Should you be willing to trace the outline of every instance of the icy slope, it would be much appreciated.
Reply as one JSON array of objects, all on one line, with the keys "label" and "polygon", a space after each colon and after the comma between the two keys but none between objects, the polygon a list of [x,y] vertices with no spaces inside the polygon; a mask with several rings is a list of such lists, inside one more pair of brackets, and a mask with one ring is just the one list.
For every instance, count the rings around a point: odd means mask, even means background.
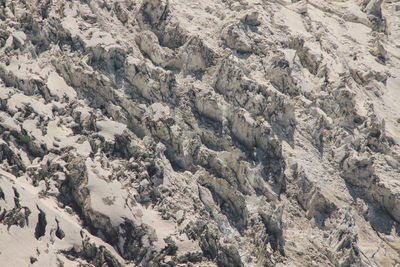
[{"label": "icy slope", "polygon": [[115,1],[109,0],[85,1],[48,1],[8,0],[0,5],[0,266],[251,266],[398,266],[400,262],[400,3],[393,0],[333,1],[305,0],[297,1],[194,1],[172,0]]}]

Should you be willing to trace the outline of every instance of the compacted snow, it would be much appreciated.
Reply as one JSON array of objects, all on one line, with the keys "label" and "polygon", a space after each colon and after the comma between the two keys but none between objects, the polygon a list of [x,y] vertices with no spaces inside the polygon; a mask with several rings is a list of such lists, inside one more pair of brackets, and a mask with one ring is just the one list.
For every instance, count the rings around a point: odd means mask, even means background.
[{"label": "compacted snow", "polygon": [[400,2],[393,0],[279,0],[275,1],[235,0],[212,1],[158,0],[119,1],[5,0],[0,6],[0,266],[359,266],[400,266]]}]

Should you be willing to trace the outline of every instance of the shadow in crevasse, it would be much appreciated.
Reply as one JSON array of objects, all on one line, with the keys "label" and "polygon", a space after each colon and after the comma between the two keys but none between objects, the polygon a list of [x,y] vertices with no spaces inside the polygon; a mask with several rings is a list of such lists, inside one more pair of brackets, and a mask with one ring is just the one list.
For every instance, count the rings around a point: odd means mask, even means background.
[{"label": "shadow in crevasse", "polygon": [[271,123],[271,126],[273,130],[280,142],[284,141],[289,144],[292,149],[294,149],[294,133],[296,129],[296,124],[294,121],[293,124],[287,127],[285,127],[277,123]]},{"label": "shadow in crevasse", "polygon": [[398,236],[400,237],[400,223],[397,222],[384,207],[382,207],[377,203],[373,203],[368,197],[366,193],[363,188],[353,185],[345,181],[348,190],[354,201],[360,199],[364,201],[367,205],[367,209],[362,215],[370,224],[373,229],[377,232],[381,234],[390,235],[394,232]]},{"label": "shadow in crevasse", "polygon": [[375,231],[389,235],[391,234],[393,230],[398,235],[396,236],[400,236],[400,224],[395,221],[387,212],[381,209],[378,209],[372,206],[369,206],[368,209],[367,213],[367,217],[372,227]]}]

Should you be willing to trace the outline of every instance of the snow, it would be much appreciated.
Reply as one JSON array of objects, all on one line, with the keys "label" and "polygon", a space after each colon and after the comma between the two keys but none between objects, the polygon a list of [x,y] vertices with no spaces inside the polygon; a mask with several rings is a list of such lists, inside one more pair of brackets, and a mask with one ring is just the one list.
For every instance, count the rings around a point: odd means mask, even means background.
[{"label": "snow", "polygon": [[90,38],[85,38],[87,46],[90,47],[95,47],[101,45],[109,48],[114,47],[119,47],[121,46],[115,45],[116,41],[117,40],[113,39],[111,34],[107,32],[101,31],[97,29],[94,28],[89,31],[88,36]]},{"label": "snow", "polygon": [[[22,207],[26,206],[32,212],[29,217],[29,225],[24,227],[24,231],[22,231],[16,226],[11,226],[7,232],[7,226],[0,224],[0,230],[2,233],[2,241],[0,244],[0,262],[9,262],[8,266],[27,266],[30,261],[29,255],[38,258],[37,265],[46,266],[57,266],[57,253],[59,249],[67,249],[72,246],[78,246],[81,244],[80,231],[80,226],[76,218],[59,209],[53,199],[42,199],[38,198],[38,191],[23,178],[16,178],[12,175],[0,169],[0,186],[4,191],[6,198],[6,203],[15,203],[12,199],[14,195],[13,187],[17,190],[20,196],[20,203]],[[41,237],[39,242],[35,239],[34,234],[39,211],[38,212],[37,206],[45,212],[47,224],[45,236]],[[56,227],[55,217],[60,221],[60,226],[67,235],[67,238],[61,240],[48,233]],[[36,246],[32,246],[31,243],[36,243]]]},{"label": "snow", "polygon": [[70,32],[71,36],[71,37],[75,38],[75,37],[79,36],[80,32],[78,24],[75,18],[77,16],[78,12],[76,5],[73,5],[72,7],[65,9],[64,13],[65,17],[62,21],[62,24],[63,28],[64,28]]},{"label": "snow", "polygon": [[347,22],[348,28],[348,35],[352,38],[356,40],[359,44],[365,44],[369,42],[371,38],[369,34],[370,34],[371,30],[370,28],[362,24],[358,23]]},{"label": "snow", "polygon": [[[54,148],[56,143],[60,147],[74,146],[79,147],[81,146],[75,142],[78,140],[79,136],[72,136],[72,130],[68,128],[64,125],[59,125],[60,118],[57,118],[48,122],[46,129],[46,133],[44,136],[42,130],[38,128],[39,123],[37,118],[34,119],[27,119],[22,123],[22,127],[30,134],[35,137],[36,140],[41,143],[46,145],[47,148]],[[88,154],[86,152],[88,149],[86,144],[86,147],[77,149],[84,154]]]},{"label": "snow", "polygon": [[19,131],[21,130],[21,128],[17,123],[8,113],[1,111],[0,112],[0,125],[7,129]]},{"label": "snow", "polygon": [[276,23],[284,25],[288,27],[289,31],[296,35],[307,37],[311,37],[311,35],[307,33],[307,31],[305,27],[304,28],[303,20],[300,14],[297,13],[287,8],[281,8],[276,14],[275,12],[274,18],[276,21]]},{"label": "snow", "polygon": [[35,138],[40,140],[42,137],[42,132],[41,130],[37,128],[38,122],[36,119],[26,119],[28,120],[24,120],[22,124],[22,128],[24,129]]},{"label": "snow", "polygon": [[[161,103],[153,103],[150,107],[149,111],[150,110],[153,114],[154,112],[153,117],[155,121],[157,121],[170,115],[170,110],[168,106],[164,105]],[[148,113],[147,115],[149,115]]]},{"label": "snow", "polygon": [[56,96],[60,97],[58,98],[63,98],[64,96],[68,97],[69,100],[75,99],[77,95],[75,91],[72,87],[68,86],[64,79],[61,77],[55,72],[51,72],[51,73],[48,78],[47,85],[51,95]]},{"label": "snow", "polygon": [[106,141],[113,141],[115,137],[115,135],[121,135],[127,127],[126,126],[126,125],[121,123],[109,120],[101,120],[103,121],[98,121],[97,120],[96,125],[99,131],[99,135],[103,136],[104,137]]},{"label": "snow", "polygon": [[90,193],[90,203],[92,209],[110,217],[111,223],[116,226],[124,222],[124,217],[133,220],[135,219],[126,204],[124,199],[127,199],[127,193],[124,189],[123,191],[121,183],[115,180],[107,182],[105,179],[112,173],[103,169],[98,163],[94,163],[89,157],[86,162],[88,173],[88,183],[87,187]]},{"label": "snow", "polygon": [[[13,225],[7,232],[7,226],[0,224],[0,232],[2,236],[2,242],[0,242],[0,263],[8,262],[10,267],[28,266],[30,262],[29,256],[37,257],[38,261],[35,265],[40,266],[57,266],[58,262],[57,258],[61,256],[58,251],[62,249],[69,249],[73,247],[79,248],[82,244],[82,234],[88,236],[92,242],[99,246],[104,246],[118,259],[122,262],[121,258],[110,245],[104,243],[101,239],[91,236],[87,231],[82,229],[79,218],[68,213],[63,209],[59,208],[57,204],[57,200],[53,198],[38,198],[38,189],[34,187],[27,181],[26,177],[17,178],[0,168],[0,187],[3,191],[6,197],[6,201],[0,200],[0,204],[8,209],[13,209],[13,198],[14,195],[13,188],[17,190],[20,196],[20,203],[22,207],[26,206],[32,212],[29,217],[29,225],[24,227],[24,231],[21,231],[19,227]],[[40,238],[39,241],[35,239],[34,234],[39,211],[37,207],[44,211],[47,223],[45,235]],[[59,226],[65,232],[65,237],[61,240],[56,237],[54,232],[56,228],[56,218],[59,222]],[[79,261],[67,261],[64,266],[79,266]],[[33,243],[37,245],[32,246]]]},{"label": "snow", "polygon": [[17,77],[22,80],[41,80],[41,75],[44,71],[44,68],[41,67],[37,61],[32,61],[34,60],[29,59],[27,55],[18,55],[12,57],[9,64],[7,65],[2,62],[0,62],[0,64],[5,70],[10,72]]},{"label": "snow", "polygon": [[159,214],[158,213],[158,212],[150,208],[146,208],[140,205],[140,209],[142,214],[141,219],[142,223],[146,224],[152,227],[156,232],[158,240],[154,243],[155,247],[155,248],[160,249],[164,248],[166,244],[164,240],[164,238],[168,237],[169,236],[175,232],[175,223],[169,220],[163,220]]},{"label": "snow", "polygon": [[77,136],[73,137],[74,136],[68,137],[73,134],[72,130],[63,125],[59,126],[59,118],[55,119],[57,120],[53,120],[48,123],[47,130],[47,134],[44,136],[43,141],[44,142],[49,146],[47,147],[52,147],[53,145],[54,140],[60,140],[59,142],[61,147],[65,147],[69,145],[71,145],[75,143],[78,137]]},{"label": "snow", "polygon": [[[373,32],[367,16],[358,1],[344,1],[302,0],[295,3],[289,0],[267,1],[195,1],[170,0],[166,32],[175,25],[184,36],[199,38],[215,57],[200,79],[184,75],[177,69],[170,70],[161,63],[157,67],[145,58],[150,56],[135,45],[135,35],[149,25],[141,25],[137,4],[123,11],[135,12],[138,20],[124,25],[116,18],[117,8],[98,8],[103,3],[78,1],[56,2],[50,6],[49,20],[38,20],[40,26],[54,21],[62,31],[60,36],[69,35],[80,47],[76,50],[59,41],[50,40],[50,48],[37,54],[36,45],[31,39],[35,33],[27,35],[21,31],[25,22],[17,20],[26,10],[16,3],[14,13],[7,7],[7,28],[0,53],[5,58],[0,63],[0,72],[15,88],[6,88],[0,80],[0,126],[17,131],[25,130],[34,143],[48,147],[48,154],[34,159],[13,137],[0,141],[20,157],[29,171],[17,178],[0,168],[0,186],[6,197],[5,201],[0,199],[0,208],[9,210],[14,207],[14,187],[19,191],[22,206],[30,208],[29,225],[23,228],[0,225],[0,265],[28,266],[31,254],[39,259],[37,266],[56,266],[58,257],[68,266],[77,266],[80,260],[72,262],[59,253],[59,249],[81,248],[82,236],[86,235],[98,246],[104,246],[122,262],[115,249],[101,240],[102,233],[88,233],[77,216],[67,212],[53,195],[43,197],[41,191],[48,188],[50,193],[58,194],[60,182],[68,179],[68,170],[61,170],[42,180],[34,187],[30,175],[49,163],[56,162],[65,167],[70,159],[78,156],[85,158],[88,175],[87,188],[90,194],[90,208],[110,218],[112,226],[117,227],[126,217],[138,225],[145,224],[157,238],[152,249],[161,251],[165,246],[165,237],[171,237],[178,247],[178,256],[188,252],[202,252],[197,241],[189,240],[182,229],[190,222],[207,221],[211,232],[215,229],[221,234],[221,245],[236,246],[243,261],[248,257],[253,263],[246,262],[245,266],[256,266],[252,236],[258,230],[249,226],[249,235],[240,235],[221,211],[210,192],[198,204],[200,187],[193,171],[204,168],[194,159],[180,174],[174,171],[168,158],[164,157],[165,145],[157,144],[156,155],[147,156],[155,140],[169,140],[162,131],[147,132],[142,140],[129,132],[130,140],[144,154],[128,162],[106,152],[118,136],[128,132],[125,118],[135,118],[133,126],[148,128],[148,122],[174,118],[175,123],[169,130],[172,148],[178,151],[166,154],[185,158],[196,155],[198,143],[217,150],[218,159],[231,167],[238,161],[250,166],[241,172],[252,190],[261,184],[271,191],[264,196],[251,193],[245,196],[250,219],[259,217],[258,210],[261,204],[284,204],[286,215],[293,215],[300,220],[284,220],[285,250],[282,266],[290,266],[290,260],[301,259],[300,253],[310,253],[310,258],[317,255],[310,249],[311,239],[331,229],[317,229],[307,217],[306,211],[300,210],[295,197],[298,192],[291,166],[298,166],[296,178],[304,175],[313,185],[311,193],[322,196],[339,207],[344,206],[355,208],[352,212],[357,220],[359,240],[355,241],[362,254],[375,259],[392,253],[385,240],[391,238],[398,243],[396,234],[382,234],[383,238],[379,239],[367,220],[368,214],[356,211],[358,201],[369,204],[367,200],[354,197],[334,160],[348,153],[335,148],[336,143],[350,150],[366,138],[360,132],[369,130],[367,123],[357,125],[348,136],[340,124],[341,114],[331,111],[329,106],[343,87],[355,94],[354,111],[368,122],[370,114],[369,103],[374,105],[373,116],[385,121],[385,134],[400,142],[400,89],[399,52],[400,20],[393,1],[385,1],[384,15],[388,32]],[[287,167],[282,169],[287,179],[287,191],[278,197],[273,190],[273,179],[264,182],[264,163],[256,159],[261,148],[255,148],[254,159],[246,154],[235,157],[236,141],[231,132],[233,119],[226,120],[238,110],[242,109],[238,133],[246,134],[258,127],[258,122],[267,119],[273,138],[278,138]],[[273,106],[273,97],[263,97],[276,91],[270,84],[265,63],[273,56],[280,56],[276,51],[283,52],[290,65],[290,76],[295,79],[299,95],[277,93],[285,103],[282,107],[295,109],[296,125],[293,136],[282,138],[280,130],[285,131],[278,122],[250,109],[252,102],[241,103],[246,98]],[[119,77],[105,69],[100,70],[88,65],[88,59],[113,48],[120,48],[126,52],[128,65],[134,65],[132,76],[148,72],[145,81],[154,85],[165,82],[166,74],[176,77],[171,90],[172,99],[157,98],[164,102],[151,103],[132,94],[126,97],[131,85],[117,82]],[[224,57],[243,71],[245,83],[257,84],[256,93],[251,91],[232,96],[214,89],[214,75]],[[376,160],[377,187],[388,188],[394,200],[400,190],[398,178],[398,146],[393,146],[381,153],[370,153]],[[154,177],[142,180],[149,159],[161,164],[164,175],[160,189],[162,201],[147,206],[133,200],[139,186],[145,188],[152,187]],[[221,40],[221,32],[232,24],[245,27],[246,40],[258,51],[249,55],[238,54]],[[83,87],[91,82],[81,73],[94,74],[112,86],[113,104],[102,94],[92,99],[84,91],[79,96],[71,86]],[[321,67],[318,76],[309,71],[290,42],[294,37],[303,39],[311,60],[315,60]],[[308,131],[320,117],[324,123],[321,136],[328,137],[321,154]],[[36,241],[34,235],[39,208],[46,213],[47,226],[45,235]],[[96,121],[97,133],[87,129],[78,134],[73,130],[79,114],[81,122],[89,118]],[[164,36],[162,48],[173,57],[189,56],[191,52],[185,45],[179,48],[167,48],[168,36]],[[381,64],[371,52],[377,38],[381,41],[388,54],[386,64]],[[243,22],[245,15],[252,11],[259,12],[260,26],[250,26]],[[357,71],[369,79],[367,86],[354,82],[348,69]],[[54,236],[56,217],[67,236],[62,240]],[[169,206],[179,211],[166,221],[160,212]],[[50,94],[31,90],[31,82],[43,83]],[[212,92],[211,101],[191,97],[199,92]],[[58,64],[59,56],[72,58],[66,62],[75,71],[63,70],[64,61]],[[359,186],[360,191],[367,199],[374,188]],[[375,72],[387,76],[387,82],[382,82],[374,79]],[[381,252],[375,252],[372,243],[382,239]],[[210,123],[201,120],[202,112],[219,123]],[[329,244],[316,240],[317,247],[329,251]],[[104,104],[110,117],[95,108]],[[201,114],[192,113],[191,103],[201,110]],[[28,105],[34,110],[32,114],[23,113]],[[334,257],[341,256],[341,251],[330,251]],[[97,16],[95,20],[85,19],[86,15]],[[332,212],[331,228],[337,214]],[[119,235],[120,245],[127,240]],[[162,188],[172,189],[169,196]],[[386,204],[376,197],[376,203]],[[141,64],[147,67],[142,73]],[[202,213],[204,206],[209,214]],[[93,141],[97,151],[92,151]],[[215,176],[212,169],[208,175]],[[135,85],[130,90],[140,89]],[[399,257],[390,255],[391,260]]]},{"label": "snow", "polygon": [[81,144],[74,144],[75,148],[76,148],[76,152],[80,155],[87,157],[89,156],[92,151],[90,143],[87,141],[85,141]]},{"label": "snow", "polygon": [[52,109],[52,105],[50,104],[45,104],[40,101],[21,93],[16,93],[10,97],[7,103],[8,109],[10,111],[14,113],[18,112],[18,108],[23,108],[27,105],[30,105],[34,111],[36,113],[44,117],[45,118],[53,118]]},{"label": "snow", "polygon": [[386,90],[383,95],[383,106],[377,106],[377,109],[383,114],[382,116],[385,120],[385,126],[387,131],[390,136],[394,137],[397,142],[400,142],[400,108],[399,110],[400,104],[400,76],[388,78]]},{"label": "snow", "polygon": [[8,99],[10,95],[10,94],[14,92],[14,90],[10,88],[0,87],[0,99]]},{"label": "snow", "polygon": [[83,120],[84,120],[90,116],[90,113],[88,108],[84,106],[85,104],[85,102],[81,100],[79,100],[79,102],[81,106],[77,107],[75,110],[80,113],[80,119]]},{"label": "snow", "polygon": [[13,38],[17,39],[21,44],[22,46],[25,43],[26,37],[25,33],[21,31],[17,31],[12,34]]}]

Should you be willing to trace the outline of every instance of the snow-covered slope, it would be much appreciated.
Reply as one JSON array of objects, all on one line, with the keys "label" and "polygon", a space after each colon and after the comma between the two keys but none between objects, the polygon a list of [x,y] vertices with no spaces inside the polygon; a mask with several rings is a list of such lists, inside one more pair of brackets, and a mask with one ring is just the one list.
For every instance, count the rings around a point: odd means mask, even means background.
[{"label": "snow-covered slope", "polygon": [[400,266],[400,2],[395,0],[342,0],[338,1],[296,0],[256,1],[132,0],[58,1],[5,0],[0,5],[0,266],[342,266]]}]

